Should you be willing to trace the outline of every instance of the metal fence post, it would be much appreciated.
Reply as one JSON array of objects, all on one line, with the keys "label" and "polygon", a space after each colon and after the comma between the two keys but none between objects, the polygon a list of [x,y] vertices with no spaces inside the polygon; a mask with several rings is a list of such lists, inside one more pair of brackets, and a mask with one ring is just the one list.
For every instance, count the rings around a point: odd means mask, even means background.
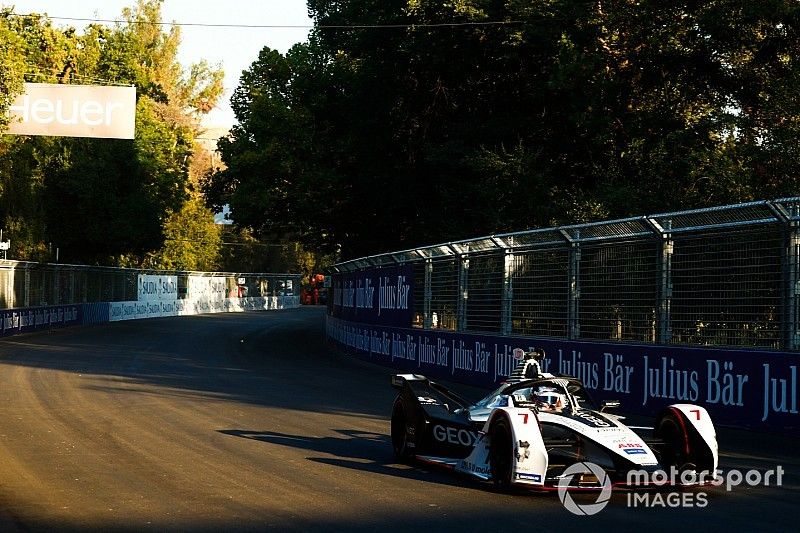
[{"label": "metal fence post", "polygon": [[423,314],[423,329],[432,329],[432,314],[431,310],[432,292],[432,287],[431,285],[432,281],[433,265],[432,261],[429,257],[425,262],[424,279],[424,291]]},{"label": "metal fence post", "polygon": [[672,238],[671,229],[671,221],[667,220],[664,225],[660,234],[661,248],[659,269],[660,277],[660,284],[657,296],[658,298],[656,319],[658,335],[656,341],[659,344],[670,344],[672,339],[671,312],[672,290],[673,292],[672,277],[672,258],[674,250],[674,242]]},{"label": "metal fence post", "polygon": [[75,269],[71,267],[69,269],[69,290],[68,295],[69,293],[67,304],[73,304],[79,301],[76,294],[75,285],[76,285],[75,280]]},{"label": "metal fence post", "polygon": [[504,276],[501,313],[501,331],[503,335],[510,335],[512,332],[512,312],[513,290],[513,277],[514,253],[507,249],[504,258]]},{"label": "metal fence post", "polygon": [[62,304],[60,297],[60,270],[58,266],[55,266],[52,273],[53,277],[53,293],[51,302],[56,305]]},{"label": "metal fence post", "polygon": [[13,278],[14,278],[14,268],[7,268],[4,266],[5,273],[4,280],[5,278],[5,283],[3,295],[6,308],[11,308],[15,307],[15,299]]},{"label": "metal fence post", "polygon": [[26,265],[24,272],[24,300],[23,298],[24,303],[24,307],[30,307],[30,286],[31,282],[30,277],[30,268]]},{"label": "metal fence post", "polygon": [[468,289],[469,257],[468,255],[462,255],[459,262],[459,274],[458,279],[459,289],[457,305],[457,331],[463,331],[467,329],[467,311]]},{"label": "metal fence post", "polygon": [[580,272],[581,250],[579,241],[580,235],[580,230],[575,230],[575,238],[571,238],[564,232],[565,237],[570,241],[569,268],[569,290],[568,313],[568,338],[574,340],[580,338],[580,322],[579,318],[580,298]]},{"label": "metal fence post", "polygon": [[800,331],[798,331],[798,305],[800,305],[800,205],[792,205],[792,213],[787,225],[787,236],[784,257],[785,284],[782,291],[783,295],[784,306],[782,330],[784,331],[783,340],[785,350],[796,350],[800,345]]},{"label": "metal fence post", "polygon": [[77,300],[81,303],[86,303],[90,302],[89,290],[90,290],[88,273],[85,271],[78,271],[79,280],[80,300]]}]

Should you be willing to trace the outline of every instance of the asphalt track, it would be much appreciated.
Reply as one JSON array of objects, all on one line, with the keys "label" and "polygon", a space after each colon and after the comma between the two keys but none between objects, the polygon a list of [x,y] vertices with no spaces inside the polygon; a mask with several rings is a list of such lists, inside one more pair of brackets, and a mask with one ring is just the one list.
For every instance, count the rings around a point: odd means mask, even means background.
[{"label": "asphalt track", "polygon": [[628,494],[615,492],[609,505],[596,516],[576,516],[566,511],[555,494],[501,494],[489,486],[433,468],[395,464],[388,439],[388,414],[394,394],[388,383],[389,370],[339,355],[323,344],[324,309],[304,308],[295,310],[143,320],[14,337],[0,342],[0,530],[119,530],[438,531],[683,530],[795,530],[800,499],[799,440],[735,430],[719,430],[723,469],[784,469],[783,486],[710,488],[705,507],[671,508],[667,506],[628,508]]}]

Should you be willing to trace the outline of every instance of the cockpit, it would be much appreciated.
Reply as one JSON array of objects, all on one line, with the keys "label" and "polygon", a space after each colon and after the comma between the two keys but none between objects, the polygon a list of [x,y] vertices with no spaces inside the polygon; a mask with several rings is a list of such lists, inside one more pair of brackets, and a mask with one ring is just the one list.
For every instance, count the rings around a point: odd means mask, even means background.
[{"label": "cockpit", "polygon": [[545,379],[526,380],[515,383],[506,383],[469,408],[470,417],[473,422],[482,422],[486,420],[493,409],[499,407],[511,406],[524,407],[536,407],[540,412],[561,413],[581,409],[594,409],[594,403],[588,393],[579,380],[568,378],[543,378]]}]

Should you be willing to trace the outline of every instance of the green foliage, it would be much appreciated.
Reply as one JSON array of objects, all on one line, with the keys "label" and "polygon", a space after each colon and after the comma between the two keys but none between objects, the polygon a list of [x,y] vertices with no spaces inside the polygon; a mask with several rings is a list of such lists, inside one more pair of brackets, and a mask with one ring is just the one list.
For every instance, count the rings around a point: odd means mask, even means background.
[{"label": "green foliage", "polygon": [[238,228],[228,225],[223,227],[223,236],[224,242],[221,251],[221,270],[231,272],[293,272],[308,275],[321,272],[325,268],[334,264],[337,259],[333,256],[320,254],[312,250],[307,250],[296,242],[281,241],[273,238],[267,238],[260,240],[253,236],[251,231],[245,228]]},{"label": "green foliage", "polygon": [[189,170],[201,114],[208,112],[222,94],[222,71],[203,62],[184,69],[177,60],[180,32],[178,26],[163,30],[160,12],[161,0],[140,0],[122,12],[122,23],[109,28],[94,23],[81,35],[71,28],[55,28],[45,16],[14,16],[8,8],[0,11],[0,129],[5,129],[5,114],[14,96],[22,91],[22,82],[93,84],[135,84],[137,91],[136,140],[89,139],[0,136],[0,221],[12,243],[11,258],[52,261],[54,248],[59,248],[61,261],[134,265],[156,255],[163,264],[215,265],[219,244],[212,238],[197,241],[208,245],[205,251],[195,246],[190,253],[170,245],[164,234],[175,231],[174,218],[196,214],[202,227],[209,215],[189,200]]},{"label": "green foliage", "polygon": [[68,261],[77,256],[100,262],[108,256],[129,252],[142,253],[160,245],[160,212],[153,196],[146,187],[149,176],[139,163],[134,145],[130,141],[99,139],[58,139],[54,144],[59,151],[57,157],[50,157],[44,162],[45,188],[43,197],[48,236],[61,248],[61,257]]},{"label": "green foliage", "polygon": [[[794,96],[800,75],[800,5],[793,1],[615,2],[456,0],[308,0],[309,11],[318,26],[306,43],[283,55],[265,48],[243,77],[232,101],[240,124],[220,147],[227,169],[214,175],[205,188],[213,205],[230,204],[234,219],[260,235],[298,236],[305,245],[320,250],[341,249],[346,258],[501,231],[798,194],[800,100]],[[505,25],[424,26],[506,20]],[[398,28],[336,27],[374,25],[409,24]]]},{"label": "green foliage", "polygon": [[23,51],[24,43],[21,36],[12,29],[9,19],[11,10],[3,7],[0,11],[0,132],[4,129],[8,122],[8,117],[6,111],[17,95],[23,92],[22,81],[22,76],[25,71],[25,64]]},{"label": "green foliage", "polygon": [[214,223],[214,213],[204,206],[201,200],[195,198],[186,202],[180,210],[168,216],[164,224],[165,245],[151,260],[151,267],[172,270],[207,271],[215,271],[219,269],[221,234],[219,227]]},{"label": "green foliage", "polygon": [[186,185],[188,181],[188,159],[193,153],[191,129],[176,124],[162,117],[163,105],[146,98],[140,98],[137,104],[136,119],[136,135],[134,146],[138,163],[146,178],[142,192],[144,197],[157,205],[157,213],[177,210],[186,198]]}]

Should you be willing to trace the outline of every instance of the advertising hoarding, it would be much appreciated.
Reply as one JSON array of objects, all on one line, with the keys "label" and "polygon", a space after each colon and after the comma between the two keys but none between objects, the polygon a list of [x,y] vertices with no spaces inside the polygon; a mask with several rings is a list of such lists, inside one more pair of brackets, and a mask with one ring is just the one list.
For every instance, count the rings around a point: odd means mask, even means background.
[{"label": "advertising hoarding", "polygon": [[139,302],[150,301],[170,301],[178,298],[178,278],[174,275],[153,275],[139,274],[137,278],[137,297]]},{"label": "advertising hoarding", "polygon": [[413,271],[411,265],[399,265],[344,274],[334,277],[332,284],[333,291],[332,316],[344,320],[370,324],[381,324],[402,327],[411,325],[413,318]]},{"label": "advertising hoarding", "polygon": [[7,133],[21,135],[133,139],[135,128],[136,92],[134,87],[24,83],[25,92],[17,97],[9,108],[10,123]]},{"label": "advertising hoarding", "polygon": [[581,380],[597,400],[620,400],[625,412],[653,415],[668,405],[678,403],[695,403],[704,406],[719,424],[778,430],[800,435],[800,393],[797,356],[793,353],[674,346],[595,342],[519,337],[394,327],[386,325],[352,323],[327,316],[327,336],[346,353],[402,371],[491,388],[508,378],[519,361],[520,350],[543,349],[546,353],[542,371],[573,376]]},{"label": "advertising hoarding", "polygon": [[53,306],[33,308],[21,308],[5,309],[0,312],[0,335],[7,336],[22,333],[68,326],[74,326],[82,324],[82,304],[73,305]]}]

